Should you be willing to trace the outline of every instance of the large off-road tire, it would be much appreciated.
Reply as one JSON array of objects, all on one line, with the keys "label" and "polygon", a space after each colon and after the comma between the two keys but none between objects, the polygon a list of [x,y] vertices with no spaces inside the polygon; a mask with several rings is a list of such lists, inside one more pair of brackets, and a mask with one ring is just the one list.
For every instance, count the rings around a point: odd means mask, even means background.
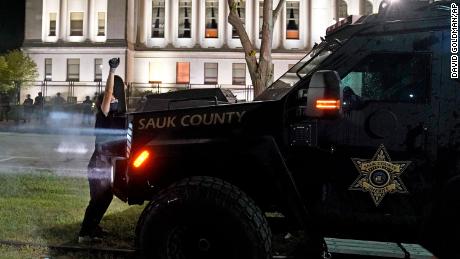
[{"label": "large off-road tire", "polygon": [[441,195],[434,205],[431,216],[428,220],[422,242],[424,245],[440,259],[460,258],[460,251],[458,247],[460,243],[460,175],[450,179],[444,187]]},{"label": "large off-road tire", "polygon": [[142,258],[175,259],[190,259],[194,258],[207,259],[266,259],[271,257],[271,234],[267,221],[262,212],[248,196],[238,188],[222,180],[210,177],[199,176],[185,179],[174,184],[162,191],[144,210],[139,220],[136,231],[136,241]]}]

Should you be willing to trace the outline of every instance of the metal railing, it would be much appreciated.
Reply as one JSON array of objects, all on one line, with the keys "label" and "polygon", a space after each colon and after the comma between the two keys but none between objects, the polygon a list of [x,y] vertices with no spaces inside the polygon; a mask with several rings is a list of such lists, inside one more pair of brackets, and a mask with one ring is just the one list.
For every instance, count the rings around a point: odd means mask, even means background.
[{"label": "metal railing", "polygon": [[[38,92],[42,92],[45,104],[52,105],[58,93],[64,98],[66,105],[73,104],[78,104],[83,102],[88,95],[93,101],[97,95],[104,91],[105,86],[105,82],[101,81],[29,81],[27,82],[8,82],[15,87],[12,91],[9,91],[9,97],[11,105],[20,105],[29,93],[32,99],[36,97]],[[128,107],[132,109],[141,100],[143,96],[150,94],[157,94],[180,90],[210,88],[219,88],[231,90],[239,102],[253,101],[253,89],[251,85],[208,84],[186,84],[164,83],[146,83],[130,82],[126,84],[127,103]]]},{"label": "metal railing", "polygon": [[[49,114],[56,111],[74,114],[83,114],[86,108],[83,102],[88,95],[93,101],[97,95],[104,91],[105,86],[105,82],[83,81],[45,81],[11,82],[0,81],[1,84],[9,84],[13,86],[8,93],[8,99],[3,98],[4,93],[0,93],[0,111],[6,99],[7,100],[10,112],[11,119],[16,120],[26,119],[27,115],[22,104],[25,99],[27,94],[30,94],[32,99],[36,97],[38,92],[42,92],[44,102],[42,106],[38,107],[34,107],[34,113],[45,114]],[[129,112],[134,110],[144,95],[164,93],[172,91],[191,89],[214,88],[219,88],[231,90],[239,102],[253,101],[253,89],[251,85],[201,84],[183,84],[161,83],[145,83],[131,82],[126,84],[127,103]],[[65,102],[57,104],[56,100],[57,92],[64,98]]]}]

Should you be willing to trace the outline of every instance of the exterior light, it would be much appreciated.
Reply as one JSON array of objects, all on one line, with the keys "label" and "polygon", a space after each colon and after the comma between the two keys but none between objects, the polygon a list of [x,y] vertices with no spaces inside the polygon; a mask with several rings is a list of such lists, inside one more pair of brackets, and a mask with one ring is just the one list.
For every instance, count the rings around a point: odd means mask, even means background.
[{"label": "exterior light", "polygon": [[135,160],[133,164],[134,167],[137,168],[138,168],[149,158],[150,154],[147,150],[144,150]]},{"label": "exterior light", "polygon": [[316,103],[316,108],[322,110],[336,110],[340,109],[340,100],[317,100]]}]

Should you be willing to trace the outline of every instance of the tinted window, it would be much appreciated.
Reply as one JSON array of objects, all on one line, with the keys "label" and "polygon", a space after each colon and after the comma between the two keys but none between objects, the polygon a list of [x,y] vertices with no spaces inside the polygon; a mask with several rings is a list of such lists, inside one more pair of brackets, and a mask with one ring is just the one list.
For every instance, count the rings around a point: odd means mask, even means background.
[{"label": "tinted window", "polygon": [[357,65],[342,80],[342,87],[348,86],[353,90],[354,94],[359,96],[364,100],[399,102],[407,102],[426,103],[428,100],[430,81],[431,66],[429,54],[421,54],[381,53],[378,53],[368,56]]}]

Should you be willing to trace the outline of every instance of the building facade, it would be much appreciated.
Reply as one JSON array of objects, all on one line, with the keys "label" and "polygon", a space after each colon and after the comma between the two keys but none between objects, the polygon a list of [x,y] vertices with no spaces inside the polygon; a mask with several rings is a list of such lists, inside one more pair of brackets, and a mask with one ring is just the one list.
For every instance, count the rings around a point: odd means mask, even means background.
[{"label": "building facade", "polygon": [[[111,57],[120,57],[121,64],[117,72],[129,85],[132,93],[140,94],[145,91],[162,92],[178,89],[216,86],[232,89],[239,99],[252,100],[249,89],[251,82],[238,36],[227,21],[229,8],[226,0],[26,0],[26,24],[23,50],[31,56],[38,66],[37,87],[32,88],[27,92],[33,95],[42,90],[46,96],[52,96],[59,92],[73,100],[82,101],[86,95],[91,95],[102,88],[109,69],[107,63]],[[274,26],[273,43],[273,58],[275,79],[280,76],[305,55],[308,50],[324,35],[327,27],[350,14],[369,14],[377,11],[381,0],[287,0]],[[262,20],[262,0],[238,0],[236,8],[249,36],[256,47],[260,46],[260,31]],[[275,7],[279,0],[274,0]]]}]

